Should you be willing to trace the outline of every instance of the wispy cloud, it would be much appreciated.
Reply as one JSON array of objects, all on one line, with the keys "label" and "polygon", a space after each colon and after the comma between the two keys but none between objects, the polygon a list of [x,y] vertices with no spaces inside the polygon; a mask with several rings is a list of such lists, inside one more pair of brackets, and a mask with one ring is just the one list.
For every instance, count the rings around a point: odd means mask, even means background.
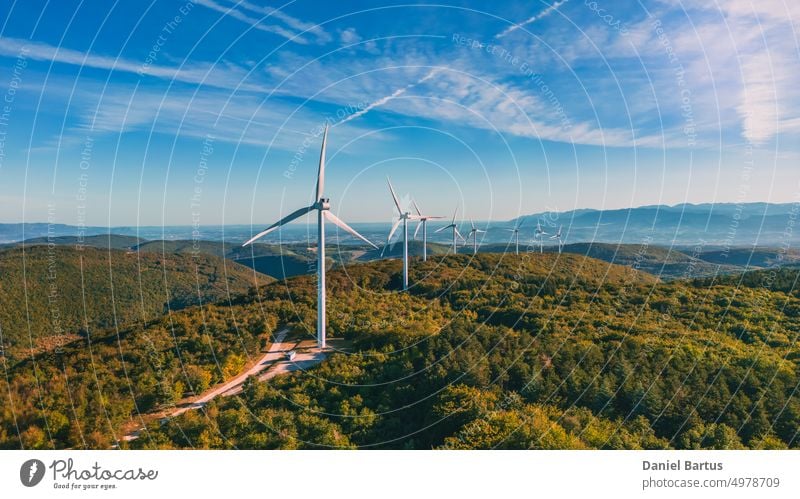
[{"label": "wispy cloud", "polygon": [[495,36],[497,38],[501,38],[516,30],[528,25],[548,16],[569,0],[560,0],[545,8],[544,10],[537,14],[518,24],[510,26]]},{"label": "wispy cloud", "polygon": [[301,31],[308,32],[316,36],[318,41],[323,43],[331,40],[331,36],[319,25],[315,23],[303,21],[287,14],[282,10],[267,6],[259,6],[245,0],[240,0],[237,5],[254,12],[268,16],[272,16],[282,21],[291,28]]},{"label": "wispy cloud", "polygon": [[413,88],[433,78],[441,69],[434,68],[417,81],[410,83],[396,90],[389,95],[381,98],[371,103],[361,110],[352,114],[342,121],[340,124],[343,124],[364,115],[373,109],[384,105],[392,100],[397,98],[404,94]]},{"label": "wispy cloud", "polygon": [[[333,38],[317,24],[302,21],[278,9],[256,5],[247,1],[231,2],[225,5],[213,0],[193,0],[197,4],[222,13],[247,24],[256,29],[281,36],[293,42],[301,44],[308,44],[309,40],[303,35],[311,35],[316,43],[326,43]],[[255,17],[246,11],[261,15],[261,18]],[[282,25],[273,21],[281,21]]]},{"label": "wispy cloud", "polygon": [[[781,17],[770,17],[754,18],[752,14],[742,16],[737,9],[733,22],[735,31],[746,25],[752,35],[756,35],[754,41],[739,48],[740,68],[742,83],[737,110],[742,122],[742,136],[753,145],[762,145],[784,131],[792,131],[794,122],[800,117],[800,94],[797,77],[800,73],[796,36],[791,18]],[[738,6],[738,2],[733,2],[733,6]],[[797,12],[797,3],[793,8]]]},{"label": "wispy cloud", "polygon": [[721,115],[733,108],[743,139],[756,146],[766,143],[782,133],[797,133],[796,123],[800,118],[800,88],[797,84],[797,76],[800,72],[796,27],[800,21],[800,3],[781,0],[730,0],[726,2],[707,2],[700,0],[661,0],[668,6],[687,10],[693,21],[693,26],[673,27],[676,49],[683,58],[690,58],[690,70],[699,81],[706,81],[710,78],[715,84],[706,86],[709,101],[719,103]]},{"label": "wispy cloud", "polygon": [[61,63],[71,65],[154,77],[171,81],[176,81],[194,84],[201,84],[224,88],[263,91],[264,87],[244,82],[247,72],[244,68],[228,63],[216,63],[194,62],[186,63],[178,67],[164,66],[135,61],[121,57],[114,57],[94,54],[63,47],[57,47],[45,43],[21,39],[2,37],[0,41],[0,56],[16,57],[23,49],[27,58],[40,61]]},{"label": "wispy cloud", "polygon": [[[687,143],[681,139],[683,95],[676,76],[677,66],[671,61],[649,18],[626,19],[627,36],[599,24],[584,26],[578,37],[569,26],[547,26],[548,51],[522,37],[507,37],[500,45],[532,71],[540,72],[569,114],[571,128],[565,128],[530,74],[523,74],[519,66],[481,50],[431,45],[437,50],[419,50],[426,44],[382,41],[380,54],[363,58],[349,51],[334,52],[325,57],[283,49],[255,72],[234,63],[190,61],[182,65],[154,64],[144,68],[141,62],[128,58],[100,55],[16,38],[0,38],[0,55],[14,57],[26,46],[28,58],[131,74],[212,87],[199,89],[201,98],[215,88],[246,91],[230,101],[255,106],[268,94],[272,108],[290,114],[299,108],[319,110],[332,106],[361,109],[343,120],[345,124],[377,111],[437,121],[447,126],[462,125],[525,137],[571,143],[619,146],[644,145],[660,147]],[[685,71],[685,82],[698,128],[713,144],[723,132],[759,145],[782,133],[800,133],[800,88],[796,84],[800,68],[790,19],[799,8],[789,4],[782,14],[778,7],[746,13],[745,3],[734,0],[720,11],[686,0],[694,25],[686,25],[684,12],[673,9],[651,11],[663,24],[670,45]],[[246,1],[200,0],[201,4],[228,11],[231,4],[252,21],[265,22],[261,14],[281,23],[288,32],[321,42],[330,35],[316,25]],[[183,128],[213,126],[221,110],[199,111],[214,107],[202,101],[191,109],[192,121]],[[279,113],[260,113],[251,124],[264,137],[286,119]],[[249,119],[244,108],[222,117],[231,141],[239,141],[240,125]],[[123,130],[135,129],[154,116],[150,109],[138,105]],[[567,0],[555,2],[536,15],[496,36],[500,37],[552,13]],[[97,130],[117,130],[114,111],[97,116]],[[169,89],[178,107],[197,89]],[[352,28],[334,30],[340,40],[354,42],[360,37]],[[157,129],[168,132],[176,128],[161,117]],[[245,137],[245,141],[262,144],[264,138]],[[148,91],[159,92],[151,80]],[[450,69],[430,71],[431,66]],[[112,88],[121,80],[111,79]]]},{"label": "wispy cloud", "polygon": [[742,62],[743,85],[740,96],[741,100],[736,108],[742,121],[742,134],[745,139],[756,145],[766,142],[778,132],[779,116],[778,86],[781,79],[776,78],[776,73],[781,69],[773,67],[772,61],[767,57],[747,57]]},{"label": "wispy cloud", "polygon": [[[88,134],[116,134],[140,132],[182,137],[206,138],[210,133],[217,141],[294,151],[307,135],[312,133],[323,121],[318,110],[296,106],[278,99],[265,100],[257,94],[242,94],[233,99],[223,90],[207,89],[197,92],[173,89],[166,93],[157,89],[127,85],[117,85],[101,92],[98,84],[86,84],[74,96],[74,126],[65,133],[65,137],[72,135],[84,137]],[[357,126],[351,126],[336,135],[349,140],[367,131]]]},{"label": "wispy cloud", "polygon": [[376,102],[385,110],[400,115],[430,120],[451,126],[464,126],[504,134],[550,141],[611,146],[633,145],[636,134],[630,130],[599,126],[595,123],[578,120],[565,125],[551,103],[523,87],[516,87],[510,84],[492,82],[491,77],[474,70],[469,71],[441,68],[434,73],[430,72]]}]

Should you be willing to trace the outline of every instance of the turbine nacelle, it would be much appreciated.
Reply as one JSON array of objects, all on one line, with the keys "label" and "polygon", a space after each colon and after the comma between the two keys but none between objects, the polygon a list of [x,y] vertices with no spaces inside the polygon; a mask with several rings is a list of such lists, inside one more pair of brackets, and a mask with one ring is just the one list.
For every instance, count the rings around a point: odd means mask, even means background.
[{"label": "turbine nacelle", "polygon": [[419,217],[409,212],[401,212],[399,215],[399,219],[404,220],[422,220]]},{"label": "turbine nacelle", "polygon": [[330,199],[328,198],[320,198],[313,206],[313,208],[319,210],[330,210]]}]

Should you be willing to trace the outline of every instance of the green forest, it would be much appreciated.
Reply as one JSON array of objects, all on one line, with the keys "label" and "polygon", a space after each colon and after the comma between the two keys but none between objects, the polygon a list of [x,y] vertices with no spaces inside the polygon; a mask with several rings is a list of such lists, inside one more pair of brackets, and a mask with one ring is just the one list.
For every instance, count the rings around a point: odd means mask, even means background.
[{"label": "green forest", "polygon": [[[0,330],[4,354],[12,362],[38,352],[59,348],[67,343],[104,330],[124,328],[132,324],[143,324],[161,317],[164,313],[203,303],[213,303],[244,293],[256,283],[265,284],[273,279],[234,262],[204,253],[191,254],[134,252],[117,249],[103,249],[87,246],[80,249],[68,243],[54,246],[40,245],[0,250]],[[99,238],[93,238],[94,243],[104,242]]]},{"label": "green forest", "polygon": [[[799,447],[800,405],[796,391],[800,380],[800,299],[794,289],[799,270],[782,268],[774,279],[768,269],[718,278],[661,281],[653,275],[591,258],[557,253],[484,254],[411,259],[411,290],[401,293],[401,261],[385,260],[339,266],[328,274],[328,335],[344,339],[349,346],[313,368],[259,382],[250,377],[240,395],[217,398],[204,407],[170,419],[148,417],[241,372],[266,347],[277,328],[289,326],[295,338],[312,338],[315,326],[316,279],[308,275],[249,287],[214,303],[204,302],[113,328],[93,327],[77,340],[17,361],[4,357],[3,403],[0,407],[0,448],[145,448],[286,449],[305,448],[424,449],[678,449],[795,448]],[[132,427],[147,426],[134,441],[120,438]]]}]

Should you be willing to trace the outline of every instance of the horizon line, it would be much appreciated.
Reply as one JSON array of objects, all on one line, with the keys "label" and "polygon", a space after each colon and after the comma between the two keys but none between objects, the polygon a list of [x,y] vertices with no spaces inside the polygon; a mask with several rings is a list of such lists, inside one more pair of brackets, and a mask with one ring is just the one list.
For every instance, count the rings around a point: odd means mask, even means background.
[{"label": "horizon line", "polygon": [[[777,202],[765,201],[733,202],[715,202],[711,201],[694,203],[687,202],[672,204],[646,204],[624,208],[574,208],[563,211],[557,211],[551,210],[522,214],[510,219],[476,219],[472,221],[487,222],[514,222],[520,218],[552,213],[557,213],[561,214],[578,211],[612,211],[631,210],[647,208],[674,208],[682,206],[696,206],[709,205],[713,206],[732,205],[743,206],[761,204],[776,206],[783,205],[797,205],[800,211],[800,200],[796,201]],[[61,222],[37,221],[0,221],[0,225],[36,224],[43,225],[63,225],[73,227],[78,227],[98,229],[107,229],[137,227],[191,227],[196,225],[191,223],[175,224],[144,224],[136,225],[130,224],[108,225],[80,225]],[[196,227],[214,227],[263,225],[263,223],[247,222],[202,224]],[[373,224],[392,223],[384,221],[364,221],[351,223],[355,224]],[[286,225],[313,225],[313,223],[295,223]],[[458,219],[464,221],[470,219]]]}]

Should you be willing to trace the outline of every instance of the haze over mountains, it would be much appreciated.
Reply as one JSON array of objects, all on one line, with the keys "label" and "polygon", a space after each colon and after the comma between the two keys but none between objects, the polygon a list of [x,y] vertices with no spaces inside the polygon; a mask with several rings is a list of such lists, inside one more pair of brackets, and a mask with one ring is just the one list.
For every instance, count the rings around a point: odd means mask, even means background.
[{"label": "haze over mountains", "polygon": [[[521,241],[531,239],[538,220],[550,234],[563,224],[567,243],[593,242],[687,246],[701,245],[705,247],[774,246],[800,242],[800,232],[791,230],[800,213],[800,205],[793,203],[758,203],[681,204],[673,206],[655,205],[613,210],[579,209],[562,212],[544,212],[521,216],[515,220],[482,222],[478,225],[488,230],[481,243],[501,243],[510,240],[506,229],[524,219]],[[147,240],[192,240],[194,228],[190,226],[78,227],[59,224],[25,223],[0,224],[0,244],[17,242],[27,239],[48,237],[71,236],[77,236],[80,230],[84,236],[107,234],[131,236]],[[204,226],[200,228],[199,239],[214,241],[226,240],[233,244],[240,243],[262,228],[258,222],[252,225]],[[266,237],[264,242],[302,243],[315,239],[315,231],[305,224],[290,224],[275,234]],[[384,223],[353,223],[353,227],[375,243],[382,242],[388,234],[391,220]],[[429,241],[447,244],[447,234],[435,234],[434,229],[448,222],[430,223]],[[341,234],[334,229],[328,231],[331,239],[336,240]],[[342,242],[347,245],[355,242],[349,237],[343,237]],[[271,218],[265,214],[264,222]]]},{"label": "haze over mountains", "polygon": [[[556,251],[557,245],[549,238],[563,225],[566,244],[562,251],[637,268],[665,279],[704,277],[759,268],[800,264],[800,253],[791,247],[799,242],[800,233],[792,230],[798,214],[798,204],[749,203],[745,204],[683,204],[670,207],[661,205],[618,210],[582,209],[559,213],[551,212],[528,215],[509,222],[482,223],[487,231],[479,241],[479,253],[501,253],[513,251],[509,228],[521,223],[520,249],[525,252],[539,251],[539,244],[532,237],[538,223],[548,232],[542,239],[542,252]],[[260,242],[244,249],[240,244],[262,226],[203,226],[197,234],[192,227],[85,227],[39,224],[0,224],[0,238],[8,248],[24,245],[19,238],[25,236],[24,246],[48,244],[68,245],[164,254],[201,254],[226,259],[253,268],[259,273],[280,279],[315,272],[316,234],[305,224],[291,224]],[[327,233],[332,244],[327,260],[330,266],[388,258],[399,258],[403,248],[397,238],[377,252],[332,229]],[[450,221],[430,222],[428,251],[430,255],[442,255],[452,251],[450,236],[445,232],[436,235],[435,228]],[[359,232],[381,246],[385,244],[391,223],[354,223]],[[422,253],[421,240],[409,243],[409,255],[418,256]],[[471,248],[459,246],[459,253],[471,253]]]},{"label": "haze over mountains", "polygon": [[672,206],[654,205],[628,209],[608,210],[577,210],[560,213],[542,213],[518,218],[534,225],[538,220],[547,221],[550,226],[564,225],[567,240],[573,242],[613,242],[637,244],[647,242],[660,245],[728,247],[783,244],[800,240],[800,233],[793,233],[791,229],[800,213],[800,205],[789,203],[781,204],[759,203],[737,204],[724,203],[720,204],[683,204]]}]

